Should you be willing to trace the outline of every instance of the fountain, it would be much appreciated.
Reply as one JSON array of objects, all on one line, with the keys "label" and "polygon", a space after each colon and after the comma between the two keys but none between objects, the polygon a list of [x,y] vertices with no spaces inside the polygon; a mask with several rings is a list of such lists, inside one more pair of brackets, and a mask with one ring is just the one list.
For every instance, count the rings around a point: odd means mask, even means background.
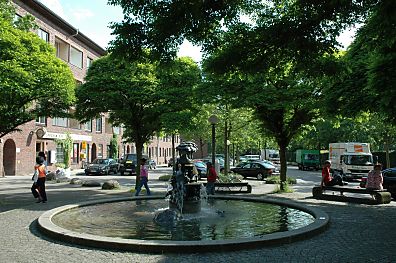
[{"label": "fountain", "polygon": [[171,179],[171,189],[169,194],[170,198],[170,209],[176,208],[181,214],[184,212],[197,212],[200,210],[201,198],[201,190],[203,186],[201,183],[197,183],[197,177],[193,173],[194,164],[192,160],[193,156],[192,157],[193,153],[197,151],[197,147],[195,143],[191,142],[183,142],[175,148],[179,151],[179,155],[180,157],[176,163],[176,168],[173,175]]},{"label": "fountain", "polygon": [[147,252],[175,252],[180,253],[243,249],[291,242],[312,236],[324,230],[329,220],[328,215],[319,210],[294,203],[272,199],[257,198],[240,196],[222,196],[218,195],[207,198],[205,190],[201,184],[196,182],[193,173],[192,153],[198,149],[193,142],[184,142],[177,147],[180,157],[177,163],[178,170],[174,174],[171,181],[172,188],[168,194],[168,198],[157,196],[135,197],[104,200],[60,207],[46,212],[38,219],[39,230],[52,237],[67,242],[95,247]]}]

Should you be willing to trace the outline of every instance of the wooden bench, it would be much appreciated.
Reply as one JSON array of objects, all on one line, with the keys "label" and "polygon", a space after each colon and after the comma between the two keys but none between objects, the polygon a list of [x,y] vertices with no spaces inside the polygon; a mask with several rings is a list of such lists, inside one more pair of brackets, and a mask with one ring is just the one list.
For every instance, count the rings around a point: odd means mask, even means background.
[{"label": "wooden bench", "polygon": [[[326,186],[322,187],[320,186],[315,186],[312,190],[313,197],[317,199],[322,199],[336,201],[340,201],[360,203],[371,204],[383,204],[390,203],[391,199],[391,193],[385,190],[376,190],[361,188],[356,188],[341,186]],[[362,198],[342,195],[346,192],[351,193],[364,194],[371,195],[372,198]],[[339,195],[335,195],[334,192],[339,192]],[[326,191],[330,191],[333,193],[326,193]]]},{"label": "wooden bench", "polygon": [[[246,182],[238,182],[230,183],[216,182],[215,185],[215,190],[216,192],[229,193],[233,193],[237,192],[242,193],[251,193],[253,187]],[[204,186],[206,186],[206,183],[204,183]],[[243,188],[247,187],[246,188],[246,189]]]}]

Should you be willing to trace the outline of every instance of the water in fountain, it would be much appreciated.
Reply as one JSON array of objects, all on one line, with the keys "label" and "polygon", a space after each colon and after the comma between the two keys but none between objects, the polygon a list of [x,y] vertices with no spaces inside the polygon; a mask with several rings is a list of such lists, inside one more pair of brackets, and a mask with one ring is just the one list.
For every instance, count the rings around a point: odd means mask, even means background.
[{"label": "water in fountain", "polygon": [[[281,232],[301,228],[313,222],[314,218],[309,214],[299,210],[282,206],[264,203],[235,200],[222,200],[209,198],[207,202],[202,201],[202,206],[199,212],[191,213],[184,212],[181,218],[174,208],[165,213],[158,213],[168,207],[168,203],[164,199],[154,200],[141,200],[107,203],[70,209],[54,216],[51,220],[58,226],[78,232],[101,236],[116,237],[130,239],[155,240],[218,240],[255,237],[275,232]],[[157,216],[157,222],[152,221]]]}]

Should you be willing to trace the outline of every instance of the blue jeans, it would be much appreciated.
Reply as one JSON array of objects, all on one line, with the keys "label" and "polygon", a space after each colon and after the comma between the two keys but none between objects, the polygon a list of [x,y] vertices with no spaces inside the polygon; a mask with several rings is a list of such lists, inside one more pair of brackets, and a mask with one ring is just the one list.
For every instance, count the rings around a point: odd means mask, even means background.
[{"label": "blue jeans", "polygon": [[150,190],[147,183],[148,183],[148,178],[146,177],[140,177],[140,183],[137,188],[136,191],[135,196],[138,196],[140,192],[143,185],[144,185],[147,193],[147,195],[151,195]]}]

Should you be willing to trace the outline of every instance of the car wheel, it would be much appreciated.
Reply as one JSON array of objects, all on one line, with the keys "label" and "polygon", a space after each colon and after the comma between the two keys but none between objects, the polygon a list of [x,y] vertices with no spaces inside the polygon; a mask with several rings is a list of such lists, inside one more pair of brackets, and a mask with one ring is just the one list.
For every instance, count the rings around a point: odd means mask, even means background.
[{"label": "car wheel", "polygon": [[85,175],[88,176],[90,174],[87,172],[85,172]]},{"label": "car wheel", "polygon": [[257,179],[260,180],[264,180],[264,177],[262,173],[258,173],[257,175]]},{"label": "car wheel", "polygon": [[124,172],[122,170],[120,173],[121,176],[124,176]]}]

